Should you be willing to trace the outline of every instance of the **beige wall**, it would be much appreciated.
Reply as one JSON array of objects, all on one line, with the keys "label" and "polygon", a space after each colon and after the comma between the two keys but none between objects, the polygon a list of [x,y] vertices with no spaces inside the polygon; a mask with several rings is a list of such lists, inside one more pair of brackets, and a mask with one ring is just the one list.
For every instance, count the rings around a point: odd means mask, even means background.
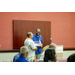
[{"label": "beige wall", "polygon": [[72,51],[72,50],[68,51],[64,51],[63,54],[63,58],[66,58],[70,55],[74,53],[75,53],[75,50]]},{"label": "beige wall", "polygon": [[[15,55],[19,52],[11,52],[13,53],[9,52],[11,53],[0,53],[0,63],[1,61],[5,61],[9,60],[7,61],[11,60],[12,62],[14,55]],[[65,59],[70,55],[73,53],[75,53],[75,51],[71,51],[73,50],[69,51],[64,51],[63,54],[63,59]]]},{"label": "beige wall", "polygon": [[13,57],[19,52],[11,52],[9,53],[0,53],[0,62],[3,61],[8,61],[6,60],[10,61],[9,60],[13,61]]}]

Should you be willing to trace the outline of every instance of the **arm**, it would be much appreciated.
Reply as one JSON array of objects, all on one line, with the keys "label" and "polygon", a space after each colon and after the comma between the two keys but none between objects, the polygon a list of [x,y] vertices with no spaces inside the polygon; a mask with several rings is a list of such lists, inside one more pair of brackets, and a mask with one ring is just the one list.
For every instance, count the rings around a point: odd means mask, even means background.
[{"label": "arm", "polygon": [[43,45],[39,39],[40,48],[41,47],[42,49]]},{"label": "arm", "polygon": [[[34,50],[37,50],[37,48],[36,46]],[[31,39],[34,40],[34,37]]]},{"label": "arm", "polygon": [[32,58],[30,62],[38,62],[38,60],[36,60],[36,57],[33,61]]},{"label": "arm", "polygon": [[34,42],[33,41],[30,43],[30,47],[34,50],[37,50],[37,47],[36,47]]},{"label": "arm", "polygon": [[43,45],[43,39],[41,35],[40,45],[42,46],[40,46],[42,49]]},{"label": "arm", "polygon": [[37,48],[36,46],[34,50],[37,50]]}]

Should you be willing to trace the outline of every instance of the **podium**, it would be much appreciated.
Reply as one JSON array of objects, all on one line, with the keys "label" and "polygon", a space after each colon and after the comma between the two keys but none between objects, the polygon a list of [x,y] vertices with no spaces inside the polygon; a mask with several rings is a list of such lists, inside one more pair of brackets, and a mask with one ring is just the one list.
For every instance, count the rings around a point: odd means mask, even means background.
[{"label": "podium", "polygon": [[57,45],[56,54],[58,59],[62,59],[63,57],[63,45]]},{"label": "podium", "polygon": [[[63,59],[63,45],[57,45],[56,53],[57,55],[58,60],[59,59]],[[42,49],[42,54],[48,47],[49,49],[49,45],[47,45],[43,48]]]}]

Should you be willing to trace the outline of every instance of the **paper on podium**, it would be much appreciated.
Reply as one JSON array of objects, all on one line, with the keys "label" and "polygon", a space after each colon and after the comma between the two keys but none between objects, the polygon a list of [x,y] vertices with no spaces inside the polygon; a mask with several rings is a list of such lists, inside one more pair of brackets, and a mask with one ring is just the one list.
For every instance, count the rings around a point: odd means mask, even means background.
[{"label": "paper on podium", "polygon": [[57,45],[56,52],[57,53],[63,53],[63,45]]}]

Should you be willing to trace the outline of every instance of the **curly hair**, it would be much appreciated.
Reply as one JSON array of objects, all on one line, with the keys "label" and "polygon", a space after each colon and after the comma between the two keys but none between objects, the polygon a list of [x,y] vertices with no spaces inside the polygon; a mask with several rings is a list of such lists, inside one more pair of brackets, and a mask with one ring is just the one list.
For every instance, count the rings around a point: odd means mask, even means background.
[{"label": "curly hair", "polygon": [[56,60],[55,53],[56,55],[55,50],[54,48],[49,48],[45,51],[44,58],[44,62],[48,62],[48,60],[50,60],[56,62]]}]

